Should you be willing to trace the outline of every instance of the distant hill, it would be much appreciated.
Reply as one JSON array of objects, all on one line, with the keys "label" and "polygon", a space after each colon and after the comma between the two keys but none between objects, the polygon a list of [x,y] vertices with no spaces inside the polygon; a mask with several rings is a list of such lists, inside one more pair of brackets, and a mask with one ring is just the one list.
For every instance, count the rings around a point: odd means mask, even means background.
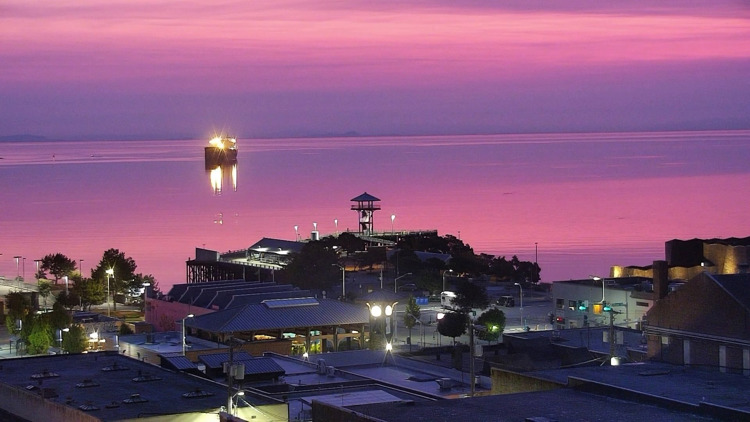
[{"label": "distant hill", "polygon": [[26,134],[18,134],[16,135],[12,135],[0,136],[0,141],[43,141],[48,139],[42,136]]}]

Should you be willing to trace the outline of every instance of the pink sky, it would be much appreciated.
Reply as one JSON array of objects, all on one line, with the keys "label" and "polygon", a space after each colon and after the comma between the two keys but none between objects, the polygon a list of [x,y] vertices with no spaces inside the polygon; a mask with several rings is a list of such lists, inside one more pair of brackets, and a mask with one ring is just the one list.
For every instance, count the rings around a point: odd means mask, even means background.
[{"label": "pink sky", "polygon": [[0,7],[0,112],[5,116],[0,126],[0,136],[27,133],[52,137],[202,137],[213,128],[227,128],[245,138],[281,135],[305,135],[354,131],[364,134],[394,134],[734,128],[750,128],[750,83],[750,13],[744,3],[731,1],[675,2],[576,2],[428,1],[376,2],[233,1],[221,2],[139,0],[112,4],[88,0],[49,2],[6,0]]}]

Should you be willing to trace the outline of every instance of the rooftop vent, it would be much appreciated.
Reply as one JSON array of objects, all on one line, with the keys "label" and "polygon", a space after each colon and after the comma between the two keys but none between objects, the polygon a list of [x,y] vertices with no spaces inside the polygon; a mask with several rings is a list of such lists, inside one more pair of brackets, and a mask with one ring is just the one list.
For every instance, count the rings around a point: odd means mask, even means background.
[{"label": "rooftop vent", "polygon": [[148,402],[148,400],[144,398],[143,398],[137,393],[133,393],[129,398],[122,401],[125,404],[132,404]]},{"label": "rooftop vent", "polygon": [[145,374],[134,378],[133,379],[134,382],[149,382],[162,380],[162,378],[157,376],[152,375],[148,373]]},{"label": "rooftop vent", "polygon": [[78,409],[85,411],[92,411],[99,410],[99,407],[95,406],[92,402],[89,401],[79,406]]},{"label": "rooftop vent", "polygon": [[106,366],[102,368],[102,371],[106,372],[115,371],[122,371],[130,369],[126,366],[120,365],[116,362],[115,361],[112,365]]},{"label": "rooftop vent", "polygon": [[113,401],[104,406],[106,407],[105,408],[111,409],[112,408],[118,408],[120,407],[120,403],[116,401]]},{"label": "rooftop vent", "polygon": [[214,396],[214,393],[208,392],[198,389],[195,390],[187,393],[183,393],[182,396],[184,398],[200,398]]},{"label": "rooftop vent", "polygon": [[76,388],[84,388],[95,387],[100,386],[100,384],[93,381],[94,380],[89,379],[85,379],[80,383],[76,383]]},{"label": "rooftop vent", "polygon": [[45,369],[40,373],[30,375],[32,379],[39,379],[54,378],[59,377],[59,374],[50,371],[46,369]]}]

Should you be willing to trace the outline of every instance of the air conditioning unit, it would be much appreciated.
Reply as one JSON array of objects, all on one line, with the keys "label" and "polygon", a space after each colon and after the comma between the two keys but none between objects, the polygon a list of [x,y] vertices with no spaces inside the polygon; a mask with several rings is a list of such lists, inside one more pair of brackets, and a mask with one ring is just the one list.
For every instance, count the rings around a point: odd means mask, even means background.
[{"label": "air conditioning unit", "polygon": [[450,378],[440,378],[436,380],[441,390],[448,390],[452,388],[453,384],[453,380]]},{"label": "air conditioning unit", "polygon": [[317,364],[317,370],[319,374],[326,374],[326,364],[324,359],[318,359]]}]

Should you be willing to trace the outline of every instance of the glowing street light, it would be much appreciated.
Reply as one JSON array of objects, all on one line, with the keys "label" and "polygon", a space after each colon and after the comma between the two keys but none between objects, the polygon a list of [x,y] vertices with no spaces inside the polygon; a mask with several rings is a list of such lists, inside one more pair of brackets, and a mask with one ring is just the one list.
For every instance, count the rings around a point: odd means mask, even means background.
[{"label": "glowing street light", "polygon": [[186,338],[185,321],[186,319],[195,317],[194,316],[194,314],[188,314],[182,321],[182,355],[185,356],[186,350]]},{"label": "glowing street light", "polygon": [[294,225],[295,235],[295,241],[299,241],[298,225]]},{"label": "glowing street light", "polygon": [[114,273],[113,267],[105,270],[105,272],[107,275],[107,314],[109,318],[110,314],[110,305],[109,301],[110,293],[110,278],[113,277]]},{"label": "glowing street light", "polygon": [[392,214],[391,217],[391,233],[393,236],[394,232],[394,226],[395,214]]},{"label": "glowing street light", "polygon": [[453,271],[454,270],[450,269],[443,272],[442,279],[443,282],[442,291],[446,291],[446,274],[449,273],[453,273]]}]

